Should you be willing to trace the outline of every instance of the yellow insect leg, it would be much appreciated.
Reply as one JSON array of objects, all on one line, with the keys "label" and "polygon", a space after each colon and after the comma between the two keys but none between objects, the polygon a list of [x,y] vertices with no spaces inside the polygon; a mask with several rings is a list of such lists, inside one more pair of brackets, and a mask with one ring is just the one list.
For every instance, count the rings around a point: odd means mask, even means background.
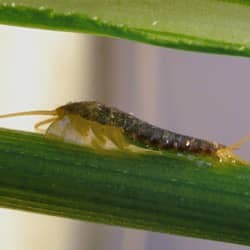
[{"label": "yellow insect leg", "polygon": [[45,129],[41,129],[40,127],[46,124],[54,122],[57,118],[50,118],[39,122],[34,125],[35,130],[41,132],[45,132],[46,130]]},{"label": "yellow insect leg", "polygon": [[[123,129],[121,128],[101,124],[97,122],[84,119],[78,115],[65,115],[65,116],[57,118],[54,121],[49,127],[46,132],[46,136],[63,140],[63,141],[80,145],[92,148],[99,152],[118,151],[127,151],[136,153],[153,152],[155,151],[143,148],[131,144],[130,143],[124,134]],[[37,124],[38,127],[50,121],[46,120]]]}]

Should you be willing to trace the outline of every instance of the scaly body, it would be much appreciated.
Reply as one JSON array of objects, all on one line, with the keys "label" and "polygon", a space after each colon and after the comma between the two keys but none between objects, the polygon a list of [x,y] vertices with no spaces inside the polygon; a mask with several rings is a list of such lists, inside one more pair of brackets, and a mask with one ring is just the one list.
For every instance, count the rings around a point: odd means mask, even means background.
[{"label": "scaly body", "polygon": [[24,115],[49,115],[54,117],[40,122],[35,125],[36,129],[45,124],[52,123],[46,131],[46,135],[52,135],[62,140],[87,146],[97,149],[112,149],[127,150],[135,152],[148,152],[149,150],[135,146],[126,141],[127,137],[136,142],[142,143],[146,146],[152,146],[152,147],[165,150],[170,149],[191,153],[200,153],[214,156],[221,161],[229,161],[233,162],[238,161],[246,164],[250,164],[233,154],[233,150],[237,149],[243,144],[250,139],[250,134],[234,144],[230,146],[226,146],[222,144],[179,134],[171,131],[154,126],[116,108],[107,106],[94,101],[90,102],[77,102],[64,105],[50,111],[42,110],[23,112],[1,115],[0,118]]},{"label": "scaly body", "polygon": [[67,104],[56,109],[56,112],[60,115],[58,116],[73,114],[80,115],[83,119],[94,121],[104,125],[107,125],[122,128],[126,136],[133,140],[135,140],[144,144],[162,149],[175,149],[181,151],[194,153],[198,153],[215,154],[219,150],[227,147],[226,146],[218,143],[179,134],[165,129],[159,128],[141,120],[132,115],[119,110],[119,109],[113,107],[109,107],[99,103],[95,102],[77,102]]}]

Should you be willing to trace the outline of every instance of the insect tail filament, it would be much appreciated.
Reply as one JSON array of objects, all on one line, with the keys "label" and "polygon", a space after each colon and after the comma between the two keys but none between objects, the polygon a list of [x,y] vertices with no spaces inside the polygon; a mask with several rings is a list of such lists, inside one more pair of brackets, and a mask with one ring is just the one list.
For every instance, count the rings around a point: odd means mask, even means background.
[{"label": "insect tail filament", "polygon": [[229,146],[229,148],[231,148],[233,150],[239,149],[240,147],[248,141],[250,140],[250,132],[249,134],[245,136],[241,139],[235,143]]},{"label": "insect tail filament", "polygon": [[221,149],[217,150],[216,154],[219,158],[220,162],[227,161],[229,160],[230,161],[233,163],[236,161],[241,162],[239,163],[250,165],[250,162],[242,159],[233,153],[233,151],[238,149],[244,144],[248,141],[250,140],[250,132],[249,134],[245,136],[241,139],[235,143],[231,145]]}]

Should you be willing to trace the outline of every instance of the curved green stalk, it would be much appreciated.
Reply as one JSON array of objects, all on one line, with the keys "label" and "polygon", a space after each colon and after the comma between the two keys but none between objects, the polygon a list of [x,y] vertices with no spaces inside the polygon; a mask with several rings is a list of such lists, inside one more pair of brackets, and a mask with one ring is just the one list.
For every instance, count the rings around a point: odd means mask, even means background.
[{"label": "curved green stalk", "polygon": [[236,55],[246,56],[250,56],[250,31],[249,27],[250,19],[250,5],[248,1],[225,0],[184,0],[180,1],[164,0],[130,0],[126,1],[110,0],[80,0],[66,1],[56,0],[52,1],[46,0],[18,0],[14,2],[11,0],[0,0],[0,23],[5,24],[69,31],[85,32],[94,34],[124,38],[157,45],[182,49]]},{"label": "curved green stalk", "polygon": [[162,155],[154,154],[101,154],[86,148],[47,139],[40,135],[36,134],[0,129],[0,205],[5,207],[14,208],[110,224],[176,234],[250,245],[250,167],[237,164],[219,163],[214,159],[202,156],[186,155],[174,152],[167,152]]}]

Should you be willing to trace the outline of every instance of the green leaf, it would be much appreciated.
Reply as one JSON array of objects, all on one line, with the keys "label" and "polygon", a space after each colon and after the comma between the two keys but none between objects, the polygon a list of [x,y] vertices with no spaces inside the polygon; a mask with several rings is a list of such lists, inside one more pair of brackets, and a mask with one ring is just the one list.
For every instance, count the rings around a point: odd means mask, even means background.
[{"label": "green leaf", "polygon": [[15,208],[85,220],[170,233],[250,245],[250,167],[237,164],[220,163],[215,159],[172,152],[167,152],[162,155],[125,153],[99,154],[92,150],[86,148],[47,139],[41,135],[0,129],[0,206]]},{"label": "green leaf", "polygon": [[14,2],[11,0],[0,0],[0,23],[32,27],[69,31],[85,32],[94,34],[124,38],[157,45],[182,49],[245,56],[250,56],[250,6],[249,1],[215,0],[183,0],[179,1],[165,0],[130,0],[126,1],[110,0],[73,0],[69,1],[56,0],[52,1],[46,0],[19,0]]}]

